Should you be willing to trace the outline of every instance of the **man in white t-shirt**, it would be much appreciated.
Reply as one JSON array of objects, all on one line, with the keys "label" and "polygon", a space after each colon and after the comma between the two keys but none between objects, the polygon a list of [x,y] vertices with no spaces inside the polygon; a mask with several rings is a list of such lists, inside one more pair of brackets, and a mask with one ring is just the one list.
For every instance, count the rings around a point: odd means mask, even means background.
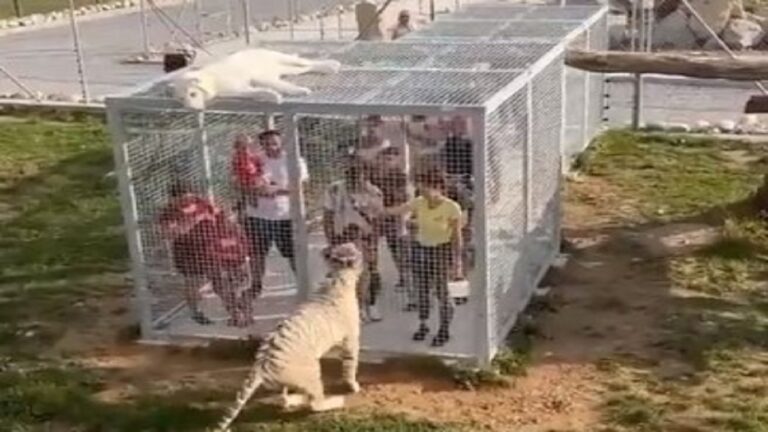
[{"label": "man in white t-shirt", "polygon": [[[288,260],[292,269],[296,270],[293,233],[290,209],[290,179],[287,155],[283,148],[280,133],[275,130],[267,130],[258,135],[259,142],[263,150],[263,183],[255,192],[255,199],[246,208],[245,228],[251,243],[254,260],[252,296],[257,296],[261,293],[266,258],[272,245],[276,246],[281,255]],[[303,158],[300,158],[301,183],[306,182],[309,178],[307,166]]]}]

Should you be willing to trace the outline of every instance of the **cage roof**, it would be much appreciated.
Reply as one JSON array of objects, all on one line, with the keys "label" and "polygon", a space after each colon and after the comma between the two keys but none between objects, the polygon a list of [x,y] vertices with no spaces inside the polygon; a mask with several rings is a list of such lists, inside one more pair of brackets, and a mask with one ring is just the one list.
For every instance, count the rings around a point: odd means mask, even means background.
[{"label": "cage roof", "polygon": [[[450,17],[435,22],[397,41],[387,42],[343,41],[276,41],[260,43],[261,47],[311,58],[336,59],[344,65],[340,73],[329,75],[309,74],[286,78],[291,82],[310,88],[313,93],[300,97],[286,97],[283,104],[409,105],[461,107],[483,107],[487,101],[541,61],[552,61],[552,53],[563,49],[566,39],[575,37],[603,12],[603,8],[584,6],[561,7],[555,6],[525,6],[490,3],[482,6],[470,5]],[[170,99],[169,75],[134,92],[132,98]],[[225,109],[220,101],[214,101],[210,109]],[[483,19],[489,14],[513,19]],[[563,16],[576,17],[564,21]]]}]

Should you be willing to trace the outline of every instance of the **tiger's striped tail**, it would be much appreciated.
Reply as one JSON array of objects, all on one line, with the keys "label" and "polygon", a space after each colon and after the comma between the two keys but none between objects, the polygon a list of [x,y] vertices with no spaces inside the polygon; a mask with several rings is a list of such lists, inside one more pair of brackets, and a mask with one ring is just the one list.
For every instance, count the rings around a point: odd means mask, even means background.
[{"label": "tiger's striped tail", "polygon": [[261,386],[264,381],[261,371],[261,369],[257,363],[251,370],[243,386],[237,395],[235,403],[228,411],[224,418],[217,425],[213,432],[227,432],[234,421],[258,388]]}]

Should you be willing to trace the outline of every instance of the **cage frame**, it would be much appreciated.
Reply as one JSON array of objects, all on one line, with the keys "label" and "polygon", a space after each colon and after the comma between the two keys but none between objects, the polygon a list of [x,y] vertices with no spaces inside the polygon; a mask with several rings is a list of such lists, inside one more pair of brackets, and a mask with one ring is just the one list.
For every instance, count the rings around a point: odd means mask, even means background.
[{"label": "cage frame", "polygon": [[[490,243],[486,210],[487,196],[488,137],[486,128],[488,116],[516,93],[525,91],[527,113],[533,113],[533,79],[564,54],[570,42],[581,34],[588,33],[591,27],[607,14],[608,6],[603,6],[587,20],[577,20],[581,23],[564,38],[559,38],[549,50],[481,104],[443,106],[428,104],[395,104],[325,103],[286,101],[279,105],[234,97],[218,100],[212,109],[197,113],[196,145],[202,148],[209,194],[211,172],[204,125],[206,113],[244,113],[282,117],[281,129],[289,162],[289,175],[293,180],[299,177],[299,145],[296,117],[310,115],[358,116],[362,113],[385,116],[441,116],[455,114],[463,115],[471,119],[475,155],[473,165],[477,187],[473,197],[475,208],[472,221],[476,248],[476,264],[471,283],[479,294],[472,326],[476,337],[474,354],[461,360],[471,360],[480,365],[489,365],[499,348],[494,342],[491,295],[489,257]],[[171,336],[155,327],[160,318],[154,319],[150,311],[151,297],[140,233],[138,208],[126,146],[129,140],[121,116],[125,111],[142,110],[151,112],[176,111],[188,112],[174,99],[135,96],[162,82],[166,82],[183,73],[184,69],[160,77],[132,90],[127,94],[107,97],[105,101],[109,128],[113,138],[113,148],[122,210],[130,256],[134,303],[139,319],[143,344],[199,344],[197,338],[182,340],[176,335]],[[531,185],[532,179],[531,153],[533,114],[527,116],[527,135],[523,147],[523,195],[526,233],[530,227],[532,203]],[[303,187],[291,188],[291,217],[297,245],[307,244],[308,235]],[[306,299],[309,293],[308,247],[296,247],[296,283],[300,299]],[[563,118],[559,131],[561,153],[567,126],[564,115],[566,108],[565,78],[566,68],[561,66],[561,106]],[[403,69],[352,67],[351,70],[405,70],[414,72],[436,70],[428,68],[409,68]],[[510,331],[517,319],[518,311],[500,325],[502,334]],[[402,355],[362,345],[362,349],[378,356]],[[432,42],[457,44],[466,43],[458,38],[435,38]],[[555,238],[558,244],[561,236],[558,211]],[[428,43],[428,40],[402,40],[390,43]],[[550,265],[544,265],[535,279],[537,284]],[[546,261],[553,264],[559,251],[555,249]],[[585,108],[585,122],[588,114]]]}]

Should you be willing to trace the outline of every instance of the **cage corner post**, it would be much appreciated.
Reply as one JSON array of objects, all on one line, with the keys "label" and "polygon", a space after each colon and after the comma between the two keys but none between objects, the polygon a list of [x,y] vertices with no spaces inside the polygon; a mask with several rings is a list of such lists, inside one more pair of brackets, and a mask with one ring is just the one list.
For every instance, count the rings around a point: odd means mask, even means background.
[{"label": "cage corner post", "polygon": [[206,196],[212,201],[215,199],[212,168],[210,157],[210,148],[207,135],[205,123],[206,120],[205,111],[200,111],[196,113],[196,135],[197,143],[200,147],[202,158],[203,169],[205,181]]},{"label": "cage corner post", "polygon": [[474,146],[474,153],[473,168],[475,181],[474,213],[472,222],[474,231],[472,236],[475,243],[475,260],[471,284],[477,302],[475,319],[472,324],[477,336],[476,340],[475,353],[479,366],[484,367],[490,365],[497,348],[495,344],[497,338],[494,330],[495,326],[491,319],[492,309],[489,281],[489,238],[486,209],[487,201],[487,149],[486,115],[484,110],[478,112],[472,116],[472,131]]},{"label": "cage corner post", "polygon": [[143,251],[136,198],[133,187],[132,174],[126,145],[128,140],[125,131],[121,115],[122,110],[120,106],[114,104],[107,100],[106,105],[107,122],[113,145],[113,155],[116,175],[118,182],[119,195],[126,238],[128,244],[135,299],[133,303],[139,319],[141,338],[145,340],[158,338],[154,328],[152,317],[152,296],[150,292]]},{"label": "cage corner post", "polygon": [[301,154],[296,116],[294,112],[285,112],[283,116],[282,133],[288,158],[288,171],[290,182],[290,208],[294,239],[294,251],[296,262],[295,278],[298,296],[300,301],[306,301],[311,293],[309,265],[309,237],[306,218],[306,208],[304,200],[304,186],[301,180]]}]

